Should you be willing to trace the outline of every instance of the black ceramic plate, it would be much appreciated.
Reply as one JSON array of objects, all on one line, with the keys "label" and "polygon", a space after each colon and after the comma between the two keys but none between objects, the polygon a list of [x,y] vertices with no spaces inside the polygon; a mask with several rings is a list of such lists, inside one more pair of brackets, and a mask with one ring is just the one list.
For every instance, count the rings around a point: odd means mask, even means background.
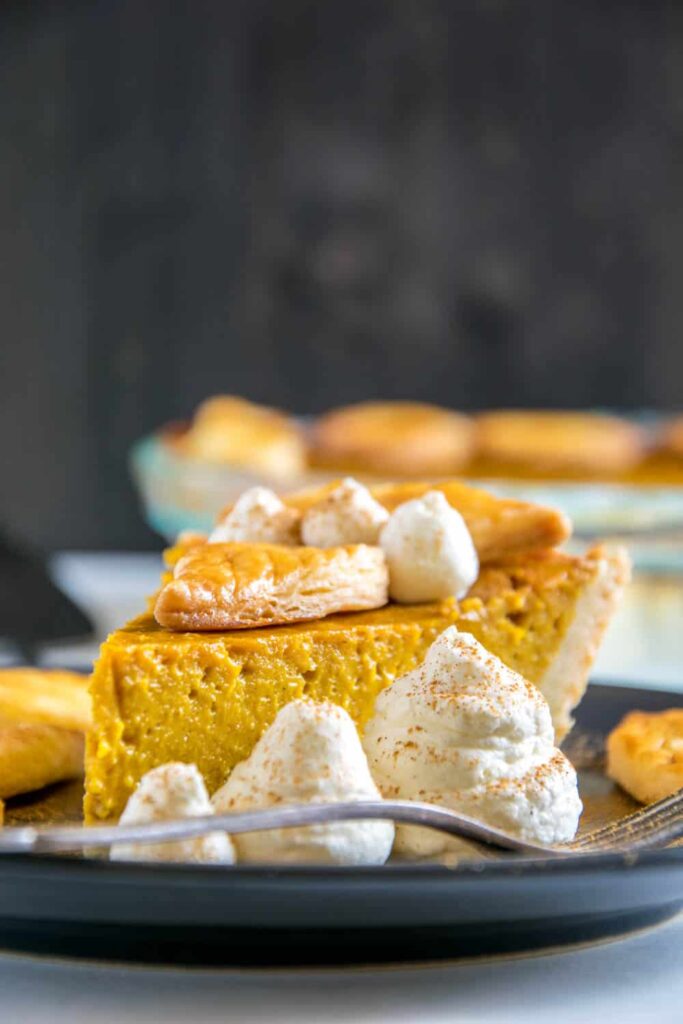
[{"label": "black ceramic plate", "polygon": [[[395,863],[379,868],[296,868],[159,866],[114,864],[72,858],[15,856],[0,858],[0,946],[25,951],[148,962],[245,965],[359,964],[421,960],[524,951],[615,936],[666,919],[683,907],[683,847],[628,856],[598,855],[535,861],[510,855],[452,866],[441,863]],[[683,705],[683,694],[592,684],[581,707],[569,751],[579,768],[588,824],[630,811],[633,805],[606,780],[601,771],[601,740],[625,712],[635,707],[650,710]],[[9,810],[15,821],[38,815],[44,820],[70,795],[52,792],[38,806],[19,804]]]}]

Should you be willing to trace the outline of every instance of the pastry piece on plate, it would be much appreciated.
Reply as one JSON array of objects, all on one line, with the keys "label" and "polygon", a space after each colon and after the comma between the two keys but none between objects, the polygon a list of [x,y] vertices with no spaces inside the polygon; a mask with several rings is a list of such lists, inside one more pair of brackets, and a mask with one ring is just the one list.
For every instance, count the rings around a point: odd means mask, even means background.
[{"label": "pastry piece on plate", "polygon": [[375,611],[340,614],[298,625],[204,633],[171,631],[147,614],[111,635],[104,644],[92,680],[94,726],[88,736],[85,812],[89,822],[117,820],[138,780],[152,767],[177,760],[196,762],[211,794],[224,784],[233,766],[245,759],[283,706],[296,698],[329,701],[343,707],[361,729],[372,713],[377,695],[398,676],[416,667],[437,635],[451,625],[476,637],[486,649],[540,688],[549,704],[558,740],[571,725],[571,712],[582,696],[598,646],[629,572],[624,553],[597,548],[580,557],[551,550],[502,557],[496,564],[484,566],[466,598],[414,605],[389,604]]},{"label": "pastry piece on plate", "polygon": [[331,548],[238,543],[209,543],[190,549],[174,566],[173,577],[164,584],[156,600],[154,615],[159,624],[173,630],[208,630],[241,629],[318,619],[334,613],[378,608],[388,602],[388,574],[385,556],[380,548],[362,544]]},{"label": "pastry piece on plate", "polygon": [[683,785],[683,708],[673,708],[665,711],[652,713],[637,711],[630,712],[610,734],[607,741],[607,774],[638,801],[645,803],[654,802],[678,791]]},{"label": "pastry piece on plate", "polygon": [[540,473],[597,476],[618,474],[632,468],[642,457],[644,449],[644,434],[636,424],[614,416],[578,411],[508,410],[481,414],[476,419],[477,455],[487,462],[512,467],[525,468]]},{"label": "pastry piece on plate", "polygon": [[[409,501],[423,497],[430,491],[441,492],[453,508],[461,514],[473,540],[481,563],[489,563],[514,553],[554,547],[562,543],[571,535],[571,524],[566,516],[556,509],[517,500],[497,498],[486,490],[472,487],[457,479],[437,482],[426,481],[378,484],[369,488],[370,495],[389,512]],[[286,495],[282,499],[286,507],[298,510],[303,517],[314,507],[318,506],[334,491],[338,491],[345,481],[335,480],[325,485]],[[235,506],[229,505],[221,514],[221,518],[227,517]],[[169,556],[172,562],[179,557],[179,552]]]},{"label": "pastry piece on plate", "polygon": [[90,724],[89,680],[84,676],[66,671],[48,671],[30,668],[0,670],[0,797],[5,798],[28,792],[56,782],[80,776],[83,772],[84,733]]},{"label": "pastry piece on plate", "polygon": [[0,723],[0,798],[6,798],[36,790],[53,783],[78,777],[83,774],[84,738],[82,733],[49,725],[25,723],[4,725]]},{"label": "pastry piece on plate", "polygon": [[300,429],[293,418],[283,413],[236,396],[216,396],[205,401],[197,410],[190,428],[184,433],[168,440],[178,451],[187,456],[202,461],[224,463],[254,470],[276,480],[296,479],[305,471],[306,451]]},{"label": "pastry piece on plate", "polygon": [[31,667],[0,669],[0,724],[19,723],[40,723],[85,732],[90,724],[90,699],[88,691],[89,679],[84,675],[63,670],[44,670]]},{"label": "pastry piece on plate", "polygon": [[333,410],[318,418],[311,434],[312,458],[317,465],[383,475],[418,476],[458,473],[466,463],[472,451],[472,427],[469,418],[444,408],[424,403],[404,401],[370,401]]}]

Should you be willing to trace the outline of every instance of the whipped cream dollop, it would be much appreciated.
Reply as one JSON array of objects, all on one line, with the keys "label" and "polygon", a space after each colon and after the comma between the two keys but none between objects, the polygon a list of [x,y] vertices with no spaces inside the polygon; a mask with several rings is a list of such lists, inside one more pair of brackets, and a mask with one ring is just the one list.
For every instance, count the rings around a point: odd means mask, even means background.
[{"label": "whipped cream dollop", "polygon": [[437,600],[451,596],[463,597],[476,580],[479,573],[479,561],[473,541],[463,518],[451,505],[440,491],[431,491],[418,498],[405,502],[394,510],[380,535],[379,542],[386,555],[390,576],[390,595],[393,600],[403,603],[416,603]]},{"label": "whipped cream dollop", "polygon": [[244,542],[249,543],[266,543],[288,545],[295,545],[299,543],[299,514],[296,510],[288,508],[272,490],[264,487],[255,487],[246,491],[241,495],[225,518],[218,522],[208,539],[210,543]]},{"label": "whipped cream dollop", "polygon": [[[366,726],[363,741],[371,771],[384,797],[423,801],[445,806],[529,841],[552,844],[573,838],[582,808],[575,769],[554,744],[554,731],[548,706],[537,688],[506,666],[475,639],[450,627],[435,640],[421,666],[400,678],[378,696],[374,715]],[[463,847],[461,842],[420,827],[398,826],[396,849],[420,856]]]},{"label": "whipped cream dollop", "polygon": [[[212,798],[216,813],[268,807],[274,805],[381,798],[378,789],[372,779],[355,725],[344,709],[331,704],[297,700],[286,705],[258,742],[249,757],[235,767],[227,782]],[[344,822],[251,833],[234,837],[240,859],[247,861],[286,863],[316,862],[349,865],[384,863],[390,854],[394,837],[394,825],[387,821],[350,821]]]},{"label": "whipped cream dollop", "polygon": [[306,511],[301,521],[301,536],[304,544],[319,547],[331,547],[363,543],[377,546],[380,531],[389,519],[388,511],[373,498],[369,490],[353,478],[347,477],[323,498]]},{"label": "whipped cream dollop", "polygon": [[[129,799],[118,824],[123,825],[144,824],[173,819],[206,816],[214,813],[202,776],[195,765],[171,762],[151,770],[143,776]],[[147,861],[161,861],[232,864],[235,860],[235,851],[230,839],[223,831],[195,838],[160,844],[119,844],[113,847],[110,856],[112,860]]]}]

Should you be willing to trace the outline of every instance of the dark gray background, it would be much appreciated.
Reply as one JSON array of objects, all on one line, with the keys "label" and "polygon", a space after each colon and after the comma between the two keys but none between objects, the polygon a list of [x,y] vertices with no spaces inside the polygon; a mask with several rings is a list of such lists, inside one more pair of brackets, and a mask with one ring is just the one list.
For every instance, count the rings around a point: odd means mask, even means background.
[{"label": "dark gray background", "polygon": [[131,441],[167,419],[187,415],[205,395],[226,389],[307,412],[367,396],[417,396],[461,407],[520,404],[673,408],[682,403],[683,223],[683,4],[589,0],[340,0],[48,3],[23,0],[0,8],[0,468],[3,472],[0,517],[13,531],[50,547],[136,547],[157,543],[143,525],[127,480],[126,457]]}]

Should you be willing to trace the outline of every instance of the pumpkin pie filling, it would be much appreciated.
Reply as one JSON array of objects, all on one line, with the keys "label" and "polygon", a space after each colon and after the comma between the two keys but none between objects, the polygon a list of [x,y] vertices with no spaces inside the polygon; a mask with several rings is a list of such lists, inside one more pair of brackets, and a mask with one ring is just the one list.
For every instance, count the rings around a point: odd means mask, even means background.
[{"label": "pumpkin pie filling", "polygon": [[492,653],[540,687],[549,702],[559,738],[570,728],[571,712],[583,693],[591,663],[628,571],[624,555],[597,548],[578,558],[554,550],[515,555],[484,566],[466,599],[419,605],[389,605],[373,611],[339,614],[304,624],[217,632],[176,632],[160,627],[149,613],[113,634],[104,645],[91,683],[94,723],[87,742],[85,815],[89,823],[116,820],[143,773],[159,765],[174,760],[196,763],[211,793],[224,783],[234,765],[246,757],[281,707],[298,696],[331,701],[345,708],[361,729],[371,714],[377,694],[401,674],[417,666],[436,636],[451,624],[474,635]]}]

